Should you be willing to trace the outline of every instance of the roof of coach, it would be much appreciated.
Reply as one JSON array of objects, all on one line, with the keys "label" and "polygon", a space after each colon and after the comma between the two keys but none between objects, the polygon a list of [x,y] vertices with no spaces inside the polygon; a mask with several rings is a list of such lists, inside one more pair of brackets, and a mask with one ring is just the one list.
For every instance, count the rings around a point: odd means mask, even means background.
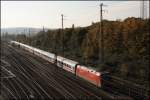
[{"label": "roof of coach", "polygon": [[13,41],[10,42],[12,43],[19,44],[19,42]]},{"label": "roof of coach", "polygon": [[77,66],[75,65],[78,64],[78,62],[68,59],[66,59],[62,62],[72,66],[73,67]]},{"label": "roof of coach", "polygon": [[15,42],[13,41],[13,40],[9,42],[11,43]]},{"label": "roof of coach", "polygon": [[41,50],[37,48],[35,48],[31,46],[29,46],[25,44],[14,41],[10,41],[13,43],[20,44],[20,45],[35,51],[45,55],[48,56],[53,57],[56,56],[52,53]]},{"label": "roof of coach", "polygon": [[55,56],[55,54],[41,50],[40,52],[45,55],[49,57],[54,58]]},{"label": "roof of coach", "polygon": [[41,50],[37,48],[34,48],[34,51],[41,53]]},{"label": "roof of coach", "polygon": [[57,56],[57,60],[60,61],[62,61],[66,59],[66,58],[59,56]]},{"label": "roof of coach", "polygon": [[11,40],[13,41],[9,41],[13,43],[13,42],[17,42],[15,41]]},{"label": "roof of coach", "polygon": [[35,48],[30,46],[29,46],[25,44],[20,44],[23,46],[32,50]]},{"label": "roof of coach", "polygon": [[31,49],[42,54],[47,55],[45,56],[53,57],[53,59],[55,55],[52,53],[41,50],[37,48],[36,48],[26,45],[26,47]]}]

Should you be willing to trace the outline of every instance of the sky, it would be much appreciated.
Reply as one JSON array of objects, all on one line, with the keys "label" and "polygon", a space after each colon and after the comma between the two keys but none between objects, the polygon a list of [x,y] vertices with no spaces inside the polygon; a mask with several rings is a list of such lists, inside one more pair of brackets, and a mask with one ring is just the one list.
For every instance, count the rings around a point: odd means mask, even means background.
[{"label": "sky", "polygon": [[64,14],[64,27],[71,27],[74,23],[75,27],[80,26],[82,27],[91,25],[92,22],[98,22],[100,17],[99,14],[100,10],[99,6],[101,2],[102,3],[107,6],[102,7],[105,11],[103,13],[103,18],[109,20],[113,20],[120,19],[122,20],[128,17],[140,17],[140,1],[1,1],[1,28],[16,27],[31,27],[40,28],[44,27],[53,29],[54,28],[61,28],[61,14]]}]

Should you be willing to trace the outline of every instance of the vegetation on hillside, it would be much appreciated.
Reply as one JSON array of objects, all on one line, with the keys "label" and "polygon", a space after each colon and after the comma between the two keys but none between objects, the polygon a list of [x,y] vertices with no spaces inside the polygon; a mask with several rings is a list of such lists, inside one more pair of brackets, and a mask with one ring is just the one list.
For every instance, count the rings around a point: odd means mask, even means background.
[{"label": "vegetation on hillside", "polygon": [[150,46],[149,48],[150,36],[149,30],[150,20],[148,19],[144,19],[131,17],[129,18],[128,18],[123,21],[111,21],[105,20],[103,21],[104,25],[104,54],[105,62],[101,63],[99,59],[99,50],[100,52],[99,41],[100,37],[99,36],[99,23],[91,23],[93,24],[87,27],[76,27],[72,26],[72,28],[67,28],[63,30],[64,36],[64,43],[62,43],[63,37],[62,30],[60,29],[53,30],[49,30],[46,32],[41,31],[37,35],[32,37],[28,37],[25,35],[18,35],[16,39],[17,40],[24,43],[31,45],[35,47],[43,49],[50,52],[57,53],[58,55],[62,55],[63,54],[62,49],[62,44],[64,44],[64,56],[67,58],[79,61],[80,62],[87,65],[98,68],[98,70],[107,70],[114,74],[126,79],[134,81],[137,81],[142,84],[148,84],[149,72]]}]

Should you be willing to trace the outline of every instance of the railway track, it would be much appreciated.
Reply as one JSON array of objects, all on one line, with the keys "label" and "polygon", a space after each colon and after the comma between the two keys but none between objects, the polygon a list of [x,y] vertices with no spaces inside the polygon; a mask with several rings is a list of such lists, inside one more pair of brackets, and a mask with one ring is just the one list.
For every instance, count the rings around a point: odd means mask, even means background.
[{"label": "railway track", "polygon": [[[63,99],[72,99],[93,100],[132,100],[127,97],[128,98],[123,98],[127,96],[125,96],[119,93],[116,93],[116,91],[109,91],[109,93],[105,91],[100,88],[96,87],[92,84],[60,68],[53,64],[52,64],[45,60],[33,54],[23,50],[21,48],[19,49],[11,46],[11,45],[5,43],[2,45],[3,50],[1,51],[3,60],[7,62],[11,66],[5,66],[5,68],[11,71],[16,77],[6,79],[4,78],[1,84],[2,84],[2,91],[4,91],[0,94],[6,99],[28,99],[26,100],[35,99],[42,99],[40,100],[47,99],[54,99],[58,100]],[[124,97],[122,98],[119,97]]]},{"label": "railway track", "polygon": [[[96,87],[91,84],[86,82],[87,81],[80,79],[82,78],[77,77],[71,73],[62,71],[64,69],[61,69],[54,65],[55,66],[53,70],[55,70],[52,75],[54,76],[52,77],[56,77],[54,78],[59,80],[60,83],[61,81],[61,79],[62,75],[66,77],[63,79],[63,83],[61,83],[62,85],[66,84],[69,86],[70,85],[71,85],[72,88],[72,86],[73,84],[73,86],[77,85],[73,83],[77,83],[78,84],[77,87],[81,89],[80,90],[84,91],[86,95],[86,96],[82,96],[84,97],[88,96],[87,97],[87,98],[91,96],[91,97],[94,96],[97,98],[99,98],[99,97],[95,95],[103,94],[103,92],[99,90],[101,90],[101,89]],[[110,96],[109,94],[109,96],[111,99],[115,99],[116,100],[120,98],[121,96],[121,100],[128,100],[129,98],[130,97],[125,97],[127,96],[120,94],[122,93],[118,93],[115,91],[112,92],[111,90],[111,94],[114,94]],[[49,63],[46,63],[46,65],[41,67],[45,69],[41,69],[41,68],[39,69],[44,71],[42,72],[50,70]],[[35,56],[30,53],[28,54],[31,55],[35,58],[33,59],[36,59],[35,62],[35,63],[39,63],[37,62],[36,61],[37,59],[39,62],[42,60],[43,63],[43,59],[38,59],[37,58],[37,56]],[[73,88],[69,89],[71,90],[75,90],[78,88]],[[87,88],[89,89],[90,87],[90,92],[87,90],[85,89]],[[78,97],[83,97],[78,95],[80,94],[77,94]],[[55,76],[58,74],[60,76]],[[108,100],[108,96],[107,99],[105,100]],[[72,83],[70,84],[69,84],[67,83]],[[105,96],[106,96],[106,95],[104,92]],[[60,74],[57,73],[59,72]],[[84,85],[87,84],[89,85]],[[71,92],[73,92],[71,91],[69,91]],[[131,98],[129,99],[131,100]],[[65,80],[67,81],[64,81]],[[76,91],[73,91],[74,92]]]},{"label": "railway track", "polygon": [[[2,48],[3,48],[2,55],[3,59],[8,62],[11,66],[5,66],[5,68],[11,71],[16,77],[10,78],[3,78],[1,84],[2,88],[2,92],[1,94],[3,98],[8,99],[28,99],[26,100],[33,99],[81,99],[85,99],[85,100],[89,99],[93,99],[102,100],[102,99],[101,95],[98,95],[92,92],[91,91],[92,86],[85,82],[84,81],[84,85],[88,85],[86,86],[91,88],[88,89],[79,84],[81,80],[77,79],[78,78],[74,79],[70,77],[66,77],[68,73],[61,69],[57,68],[53,65],[45,61],[40,58],[33,55],[31,55],[24,51],[15,49],[12,47],[10,47],[5,44]],[[97,91],[94,92],[98,92],[98,89]]]},{"label": "railway track", "polygon": [[[90,93],[89,89],[88,91],[83,88],[79,85],[76,85],[74,82],[70,81],[71,80],[65,77],[62,77],[62,76],[64,72],[60,71],[61,70],[57,71],[55,70],[58,70],[56,66],[54,68],[54,72],[52,73],[48,73],[50,67],[48,66],[43,66],[41,65],[43,67],[38,69],[41,70],[43,70],[41,71],[45,73],[52,74],[48,76],[51,76],[56,79],[60,81],[58,82],[61,82],[61,85],[65,87],[66,85],[72,88],[64,88],[68,90],[66,91],[70,91],[68,92],[71,97],[72,98],[77,99],[77,97],[81,98],[82,97],[86,98],[84,97],[90,98],[91,95],[92,99],[94,97],[96,97],[96,99],[100,99],[101,98],[91,93]],[[73,85],[76,86],[74,85],[78,86],[78,88],[74,87],[76,88],[72,87]],[[69,93],[77,94],[74,96],[73,96]],[[39,62],[33,61],[37,63],[37,65],[39,65],[38,63]],[[82,94],[80,97],[79,94]],[[59,71],[60,74],[58,74]],[[46,77],[46,76],[47,75],[43,76]],[[49,78],[50,77],[46,78],[49,79]],[[78,92],[79,93],[76,92],[77,90]],[[35,68],[37,69],[39,68],[37,68]],[[80,88],[80,92],[79,90]],[[84,92],[84,96],[83,94]]]},{"label": "railway track", "polygon": [[111,80],[107,81],[109,80],[104,80],[103,78],[103,89],[111,92],[115,91],[117,93],[115,94],[120,93],[133,97],[135,100],[149,100],[149,89],[136,84],[134,84],[128,81],[123,80],[117,77],[110,75],[108,75],[109,79]]}]

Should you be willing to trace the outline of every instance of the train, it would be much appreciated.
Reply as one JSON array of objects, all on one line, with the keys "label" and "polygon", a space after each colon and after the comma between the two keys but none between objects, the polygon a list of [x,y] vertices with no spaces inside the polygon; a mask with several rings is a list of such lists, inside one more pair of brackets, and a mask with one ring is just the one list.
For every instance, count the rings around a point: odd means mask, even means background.
[{"label": "train", "polygon": [[103,76],[107,73],[97,71],[84,65],[79,63],[79,62],[65,58],[61,56],[57,56],[56,54],[44,51],[33,47],[16,41],[10,41],[10,44],[17,46],[25,50],[31,52],[29,53],[33,53],[33,54],[38,56],[46,60],[51,63],[55,64],[59,67],[65,70],[66,71],[67,71],[89,82],[97,87],[102,87],[102,76]]}]

